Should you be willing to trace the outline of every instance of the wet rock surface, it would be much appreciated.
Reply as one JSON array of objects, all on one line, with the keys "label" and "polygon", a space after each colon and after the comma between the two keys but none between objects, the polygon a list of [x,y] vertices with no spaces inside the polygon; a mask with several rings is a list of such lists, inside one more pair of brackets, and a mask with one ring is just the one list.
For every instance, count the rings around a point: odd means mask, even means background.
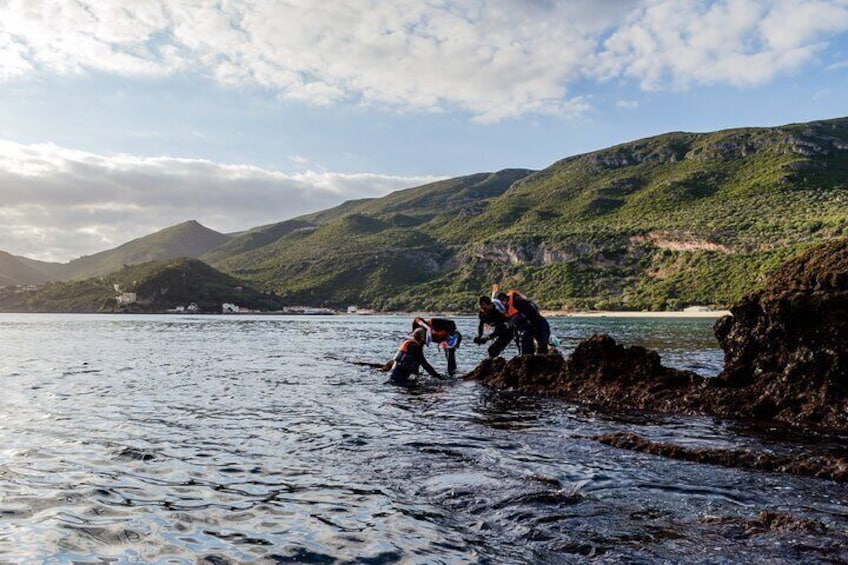
[{"label": "wet rock surface", "polygon": [[775,472],[780,472],[848,482],[848,458],[823,454],[776,455],[748,450],[738,450],[707,448],[692,448],[666,443],[653,442],[632,433],[616,433],[596,436],[592,439],[611,446],[676,459],[702,463]]},{"label": "wet rock surface", "polygon": [[713,524],[737,528],[740,530],[739,534],[743,537],[750,537],[769,532],[793,532],[817,535],[828,532],[828,527],[820,521],[769,511],[762,511],[753,519],[721,517],[706,517],[701,522],[705,524]]},{"label": "wet rock surface", "polygon": [[848,430],[848,286],[848,240],[841,239],[814,248],[785,264],[769,278],[764,288],[745,297],[731,309],[731,315],[716,321],[715,333],[725,354],[724,371],[712,382],[715,386],[736,389],[715,405],[715,413],[732,416],[738,407],[748,407],[756,418],[785,422],[796,426]]},{"label": "wet rock surface", "polygon": [[485,360],[464,378],[481,381],[496,389],[511,389],[517,392],[560,396],[574,401],[614,408],[696,413],[701,411],[701,400],[698,392],[705,387],[705,379],[692,372],[679,370],[663,366],[657,353],[638,346],[624,347],[608,335],[598,334],[580,343],[567,360],[557,355],[542,356],[532,355],[516,357],[508,361],[501,358]]}]

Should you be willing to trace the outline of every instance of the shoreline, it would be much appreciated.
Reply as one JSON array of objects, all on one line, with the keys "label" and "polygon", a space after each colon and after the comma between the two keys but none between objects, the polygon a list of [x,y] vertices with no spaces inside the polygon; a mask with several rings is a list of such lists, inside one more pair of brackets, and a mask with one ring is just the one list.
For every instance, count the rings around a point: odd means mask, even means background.
[{"label": "shoreline", "polygon": [[568,317],[591,318],[602,318],[604,317],[615,318],[719,318],[730,314],[730,310],[721,310],[715,311],[712,310],[708,311],[543,311],[542,315],[546,317]]}]

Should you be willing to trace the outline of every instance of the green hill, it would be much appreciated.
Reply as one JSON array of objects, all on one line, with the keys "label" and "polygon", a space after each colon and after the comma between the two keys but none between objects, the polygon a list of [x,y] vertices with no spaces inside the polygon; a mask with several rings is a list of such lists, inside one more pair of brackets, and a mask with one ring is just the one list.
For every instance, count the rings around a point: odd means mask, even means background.
[{"label": "green hill", "polygon": [[321,212],[227,236],[190,221],[67,265],[64,278],[100,276],[143,261],[181,256],[201,257],[215,268],[279,296],[288,305],[345,307],[350,304],[388,310],[469,310],[492,283],[523,290],[546,309],[678,309],[693,305],[728,306],[754,287],[783,260],[818,242],[845,235],[848,228],[848,118],[769,128],[744,128],[708,133],[674,132],[564,159],[539,172],[520,169],[470,175],[394,192],[384,197],[351,201]]},{"label": "green hill", "polygon": [[428,226],[446,210],[471,210],[490,198],[505,193],[514,181],[531,173],[525,170],[509,170],[491,174],[477,174],[395,192],[383,198],[357,201],[299,219],[312,225],[292,231],[269,245],[212,263],[218,268],[254,282],[261,288],[273,290],[290,304],[325,305],[338,307],[359,303],[385,309],[403,308],[405,304],[394,302],[394,297],[414,286],[436,278],[453,268],[454,251],[429,233]]},{"label": "green hill", "polygon": [[266,246],[215,260],[214,265],[298,303],[337,306],[353,303],[388,309],[471,309],[475,296],[495,282],[524,290],[546,308],[677,309],[691,305],[726,306],[747,291],[782,260],[816,242],[841,235],[848,224],[848,118],[772,128],[747,128],[708,133],[671,133],[561,160],[541,172],[507,171],[458,178],[397,192],[382,198],[350,202],[333,209],[298,219],[315,225],[297,230]]},{"label": "green hill", "polygon": [[[283,304],[277,297],[257,291],[229,275],[219,272],[197,259],[180,258],[164,261],[155,261],[124,268],[107,276],[75,281],[46,283],[36,290],[25,292],[11,288],[0,289],[0,310],[16,312],[162,312],[182,306],[197,305],[197,311],[219,313],[224,302],[256,310],[279,310]],[[121,303],[117,297],[133,292],[135,301]]]},{"label": "green hill", "polygon": [[237,234],[223,244],[200,256],[202,260],[209,263],[225,259],[228,257],[248,252],[273,243],[282,237],[296,230],[313,227],[312,223],[300,220],[289,220],[270,225],[254,228],[243,233]]},{"label": "green hill", "polygon": [[25,285],[36,285],[45,283],[49,278],[45,273],[29,265],[22,258],[16,257],[8,253],[0,251],[0,287],[4,286]]},{"label": "green hill", "polygon": [[162,230],[150,235],[131,241],[116,248],[76,259],[66,264],[61,271],[61,280],[82,279],[107,275],[116,271],[127,265],[135,265],[151,261],[172,259],[179,257],[191,257],[196,258],[213,249],[226,243],[231,237],[205,227],[192,220]]}]

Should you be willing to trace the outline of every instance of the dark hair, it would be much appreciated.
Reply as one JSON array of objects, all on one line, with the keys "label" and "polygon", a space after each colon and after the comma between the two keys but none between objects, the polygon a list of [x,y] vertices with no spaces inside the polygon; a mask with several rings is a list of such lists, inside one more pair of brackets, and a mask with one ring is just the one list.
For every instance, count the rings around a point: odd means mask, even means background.
[{"label": "dark hair", "polygon": [[506,293],[502,292],[501,292],[497,295],[497,299],[502,301],[502,302],[507,300],[508,299],[508,295]]},{"label": "dark hair", "polygon": [[478,305],[482,306],[483,304],[488,305],[492,304],[492,300],[489,297],[485,296],[480,296],[478,300]]}]

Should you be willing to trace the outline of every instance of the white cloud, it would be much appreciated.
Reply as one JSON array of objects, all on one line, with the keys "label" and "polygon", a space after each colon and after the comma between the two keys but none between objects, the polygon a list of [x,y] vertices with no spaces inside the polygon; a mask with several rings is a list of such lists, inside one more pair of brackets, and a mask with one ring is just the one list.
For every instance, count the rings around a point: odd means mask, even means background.
[{"label": "white cloud", "polygon": [[639,109],[639,102],[630,100],[618,100],[615,105],[617,108],[624,109]]},{"label": "white cloud", "polygon": [[685,88],[701,84],[757,85],[811,63],[831,38],[848,30],[848,3],[844,0],[469,0],[353,0],[341,3],[318,0],[230,2],[215,0],[8,0],[0,3],[0,81],[35,72],[81,73],[93,71],[134,75],[165,75],[201,72],[227,85],[259,85],[284,97],[320,105],[347,103],[442,111],[458,108],[471,113],[477,121],[490,122],[530,113],[577,115],[589,108],[585,98],[570,91],[573,84],[586,79],[630,78],[646,89]]},{"label": "white cloud", "polygon": [[848,61],[839,61],[841,62],[834,63],[826,67],[827,72],[828,71],[834,71],[843,69],[848,68]]},{"label": "white cloud", "polygon": [[220,164],[204,160],[169,158],[141,158],[129,155],[106,156],[71,150],[52,145],[24,145],[0,140],[0,250],[39,259],[64,261],[77,256],[107,249],[182,221],[194,219],[211,228],[224,232],[238,231],[334,206],[345,200],[383,195],[394,190],[435,181],[437,177],[409,177],[372,174],[348,174],[308,171],[294,175],[243,165]]},{"label": "white cloud", "polygon": [[568,84],[580,76],[597,43],[596,38],[626,13],[636,0],[574,0],[566,3],[541,0],[478,0],[463,2],[432,0],[359,0],[343,3],[308,0],[295,3],[261,0],[249,3],[202,0],[162,0],[101,2],[97,0],[11,0],[0,4],[0,32],[5,31],[12,40],[0,44],[0,79],[38,71],[69,73],[100,71],[130,75],[163,75],[188,71],[204,73],[227,85],[254,84],[278,92],[280,96],[323,106],[338,102],[440,111],[457,108],[472,113],[478,121],[489,122],[533,112],[563,115],[579,114],[588,107],[582,98],[568,94]]},{"label": "white cloud", "polygon": [[699,0],[652,0],[644,2],[641,8],[632,12],[627,22],[610,35],[598,57],[598,75],[612,78],[623,76],[636,79],[645,90],[668,88],[687,88],[694,85],[725,83],[738,86],[748,86],[762,84],[811,62],[826,44],[827,39],[848,29],[848,4],[843,0],[725,0],[710,2]]}]

